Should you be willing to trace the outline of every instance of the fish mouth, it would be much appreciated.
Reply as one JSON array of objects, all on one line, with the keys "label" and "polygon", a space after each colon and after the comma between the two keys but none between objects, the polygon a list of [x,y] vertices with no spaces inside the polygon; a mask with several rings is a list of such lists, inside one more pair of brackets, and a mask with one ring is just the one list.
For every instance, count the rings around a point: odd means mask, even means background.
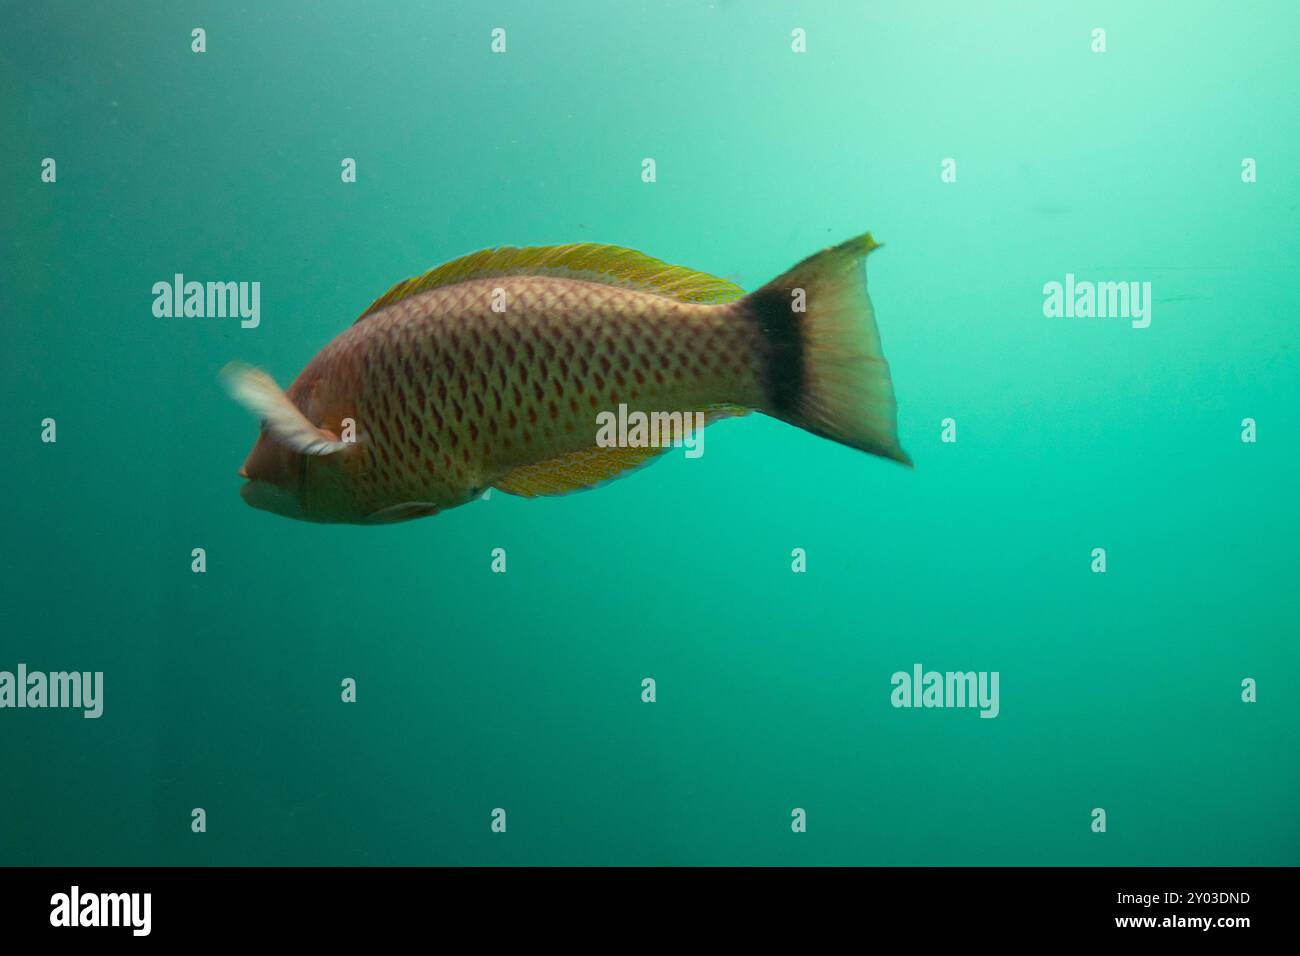
[{"label": "fish mouth", "polygon": [[248,480],[238,488],[240,496],[245,503],[254,509],[273,511],[271,506],[274,496],[268,493],[264,482],[253,480]]},{"label": "fish mouth", "polygon": [[246,504],[254,508],[292,518],[304,518],[300,502],[295,495],[276,485],[264,480],[249,479],[239,489],[240,496]]},{"label": "fish mouth", "polygon": [[283,492],[268,482],[257,479],[248,479],[239,487],[239,492],[244,501],[255,507],[262,507],[264,502],[283,496]]}]

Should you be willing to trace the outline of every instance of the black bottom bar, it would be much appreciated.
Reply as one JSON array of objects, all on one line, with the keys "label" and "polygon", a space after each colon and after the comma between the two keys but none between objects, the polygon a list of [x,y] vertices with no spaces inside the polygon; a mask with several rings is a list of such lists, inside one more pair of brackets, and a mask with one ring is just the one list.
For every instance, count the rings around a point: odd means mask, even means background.
[{"label": "black bottom bar", "polygon": [[6,938],[70,936],[85,944],[141,935],[172,942],[240,941],[289,935],[299,942],[381,939],[401,933],[461,934],[496,941],[520,932],[525,939],[580,938],[622,926],[628,942],[647,934],[663,944],[704,927],[739,938],[849,932],[862,941],[900,932],[917,941],[961,937],[976,940],[1109,935],[1151,940],[1180,940],[1198,936],[1227,942],[1258,931],[1283,932],[1293,918],[1297,870],[1228,868],[893,869],[215,869],[41,868],[0,870],[0,917]]}]

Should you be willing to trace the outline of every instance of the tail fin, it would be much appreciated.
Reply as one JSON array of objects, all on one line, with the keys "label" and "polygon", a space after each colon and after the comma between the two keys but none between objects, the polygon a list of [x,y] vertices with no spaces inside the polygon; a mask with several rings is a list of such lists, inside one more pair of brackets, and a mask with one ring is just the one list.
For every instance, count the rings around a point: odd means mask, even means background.
[{"label": "tail fin", "polygon": [[868,233],[811,256],[744,299],[740,305],[757,322],[769,344],[765,386],[768,401],[761,410],[821,436],[911,466],[911,461],[898,442],[894,393],[866,287],[864,257],[879,245]]}]

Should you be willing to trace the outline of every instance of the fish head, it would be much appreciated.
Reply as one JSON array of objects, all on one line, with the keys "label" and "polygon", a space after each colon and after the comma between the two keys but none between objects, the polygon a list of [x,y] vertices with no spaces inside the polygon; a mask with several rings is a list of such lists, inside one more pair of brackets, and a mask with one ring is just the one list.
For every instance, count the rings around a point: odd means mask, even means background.
[{"label": "fish head", "polygon": [[349,456],[343,452],[327,455],[304,454],[287,447],[270,434],[263,432],[238,473],[247,480],[240,490],[241,497],[252,507],[293,519],[322,523],[356,522],[365,516],[357,511],[346,467]]},{"label": "fish head", "polygon": [[241,498],[250,506],[287,517],[307,520],[303,505],[307,456],[296,453],[276,440],[264,430],[238,472],[247,481],[240,489]]},{"label": "fish head", "polygon": [[365,516],[358,512],[352,479],[355,445],[341,438],[341,423],[354,405],[314,363],[305,370],[286,395],[264,372],[233,362],[221,375],[233,396],[262,418],[261,433],[238,473],[246,481],[239,493],[248,505],[285,517],[314,522],[357,522]]}]

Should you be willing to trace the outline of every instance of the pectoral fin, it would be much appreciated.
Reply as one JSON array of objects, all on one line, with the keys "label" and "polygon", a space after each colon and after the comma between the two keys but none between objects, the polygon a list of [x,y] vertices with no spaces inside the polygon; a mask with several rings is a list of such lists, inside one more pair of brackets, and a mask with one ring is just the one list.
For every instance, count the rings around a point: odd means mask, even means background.
[{"label": "pectoral fin", "polygon": [[437,513],[441,508],[434,503],[413,501],[398,504],[381,509],[366,516],[366,524],[375,524],[394,523],[432,515]]},{"label": "pectoral fin", "polygon": [[346,450],[348,443],[337,441],[337,436],[312,424],[264,371],[239,363],[230,363],[221,371],[221,378],[232,397],[260,418],[266,431],[279,443],[300,454],[322,456]]}]

